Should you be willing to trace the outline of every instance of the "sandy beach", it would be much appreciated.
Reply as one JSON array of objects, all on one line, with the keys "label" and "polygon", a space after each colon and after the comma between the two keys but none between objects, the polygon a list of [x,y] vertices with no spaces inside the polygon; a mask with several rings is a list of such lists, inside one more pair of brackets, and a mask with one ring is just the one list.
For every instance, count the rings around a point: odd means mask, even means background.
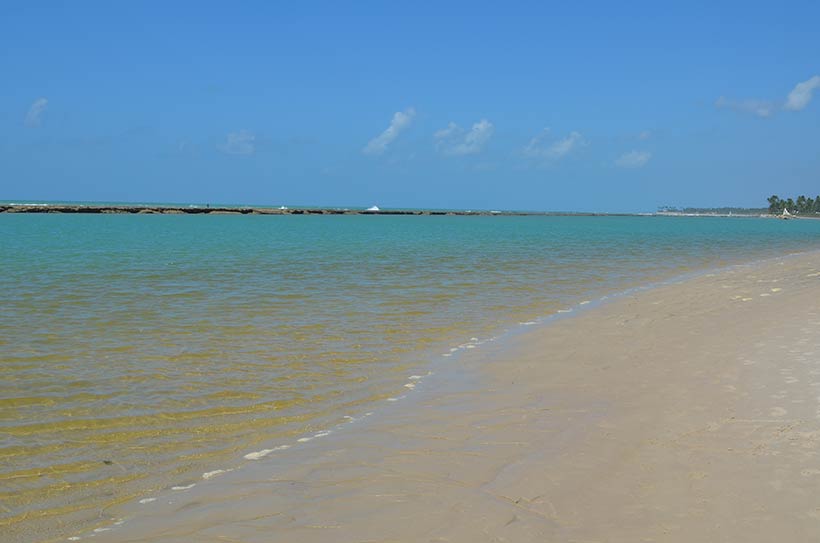
[{"label": "sandy beach", "polygon": [[303,542],[423,541],[446,542],[505,541],[619,542],[652,541],[809,541],[820,535],[820,365],[820,254],[812,253],[735,267],[627,294],[467,353],[418,382],[406,401],[385,403],[386,408],[347,430],[276,453],[191,488],[158,495],[156,500],[103,513],[110,520],[125,519],[121,526],[103,523],[94,541],[182,541]]}]

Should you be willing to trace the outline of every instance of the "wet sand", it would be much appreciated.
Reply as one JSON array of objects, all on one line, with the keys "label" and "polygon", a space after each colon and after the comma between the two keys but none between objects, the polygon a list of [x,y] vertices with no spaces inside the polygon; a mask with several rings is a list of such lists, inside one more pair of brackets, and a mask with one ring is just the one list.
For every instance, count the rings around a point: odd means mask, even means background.
[{"label": "wet sand", "polygon": [[810,541],[820,537],[820,270],[820,252],[742,266],[627,295],[507,339],[471,351],[438,367],[402,402],[385,402],[385,408],[347,429],[270,454],[235,472],[222,474],[192,488],[157,495],[155,501],[100,513],[106,518],[127,520],[120,526],[94,534],[93,541],[226,542],[322,542],[411,541],[454,542]]}]

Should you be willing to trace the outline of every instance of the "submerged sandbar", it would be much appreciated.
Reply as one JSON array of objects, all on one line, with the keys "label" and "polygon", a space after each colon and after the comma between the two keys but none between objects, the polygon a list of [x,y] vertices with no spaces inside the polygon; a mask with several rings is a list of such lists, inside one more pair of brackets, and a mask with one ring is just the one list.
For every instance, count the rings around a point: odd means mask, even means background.
[{"label": "submerged sandbar", "polygon": [[820,503],[815,492],[820,471],[820,370],[820,252],[732,268],[625,296],[521,335],[505,343],[471,351],[446,368],[447,378],[425,380],[411,404],[396,404],[358,427],[295,447],[183,492],[170,493],[149,504],[106,513],[129,520],[116,529],[95,535],[95,541],[340,541],[698,541],[805,541],[820,538]]}]

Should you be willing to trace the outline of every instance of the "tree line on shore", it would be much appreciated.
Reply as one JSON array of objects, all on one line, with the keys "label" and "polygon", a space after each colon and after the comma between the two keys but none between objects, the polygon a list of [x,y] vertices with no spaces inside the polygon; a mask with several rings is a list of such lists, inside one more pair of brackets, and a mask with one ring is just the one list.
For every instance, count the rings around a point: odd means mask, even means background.
[{"label": "tree line on shore", "polygon": [[800,194],[795,200],[791,198],[783,199],[776,195],[773,195],[767,199],[769,204],[768,211],[772,214],[781,214],[785,209],[793,214],[797,213],[802,214],[813,214],[820,213],[820,195],[813,199]]}]

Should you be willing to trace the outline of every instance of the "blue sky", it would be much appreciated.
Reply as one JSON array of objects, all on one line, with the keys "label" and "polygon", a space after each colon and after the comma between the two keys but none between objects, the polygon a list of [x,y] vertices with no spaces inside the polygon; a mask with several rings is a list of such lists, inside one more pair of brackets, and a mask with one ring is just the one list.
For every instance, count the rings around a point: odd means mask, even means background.
[{"label": "blue sky", "polygon": [[820,194],[820,8],[816,3],[688,2],[671,7],[662,2],[481,3],[299,2],[4,2],[0,9],[0,199],[245,203],[260,204],[608,211],[651,211],[661,204],[764,206],[766,195]]}]

